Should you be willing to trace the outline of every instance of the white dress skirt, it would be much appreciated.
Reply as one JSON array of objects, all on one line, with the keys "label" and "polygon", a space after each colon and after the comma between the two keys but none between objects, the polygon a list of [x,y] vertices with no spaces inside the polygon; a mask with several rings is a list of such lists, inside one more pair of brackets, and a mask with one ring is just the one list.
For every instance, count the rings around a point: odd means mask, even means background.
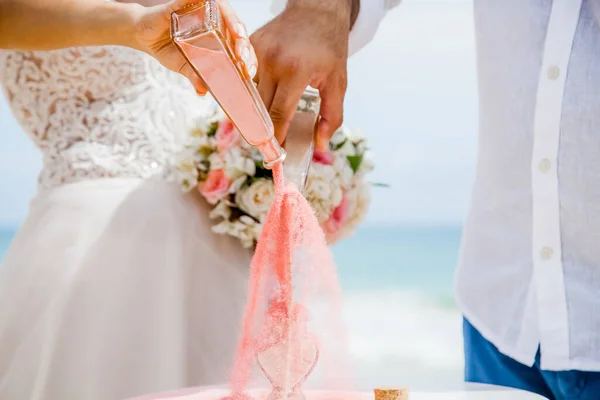
[{"label": "white dress skirt", "polygon": [[0,269],[0,400],[114,400],[183,387],[224,383],[227,378],[235,347],[244,304],[250,256],[235,240],[211,233],[207,206],[196,193],[183,194],[177,185],[166,181],[117,178],[74,183],[43,191],[32,201],[29,216],[16,236]]}]

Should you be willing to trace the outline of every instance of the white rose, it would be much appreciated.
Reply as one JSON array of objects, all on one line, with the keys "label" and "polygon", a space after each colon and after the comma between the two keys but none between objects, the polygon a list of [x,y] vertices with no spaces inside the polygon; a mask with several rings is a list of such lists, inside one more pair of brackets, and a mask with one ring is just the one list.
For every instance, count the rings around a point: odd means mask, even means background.
[{"label": "white rose", "polygon": [[338,149],[335,153],[340,155],[347,156],[352,156],[356,155],[356,150],[354,145],[351,140],[347,140],[342,147]]},{"label": "white rose", "polygon": [[215,152],[211,154],[210,155],[208,159],[210,164],[210,168],[211,170],[222,169],[224,166],[224,162],[220,154]]},{"label": "white rose", "polygon": [[177,181],[181,183],[182,189],[186,192],[191,190],[197,186],[198,176],[198,172],[194,163],[190,161],[184,161],[178,165],[175,172]]},{"label": "white rose", "polygon": [[346,156],[336,154],[334,161],[333,169],[335,170],[338,179],[343,188],[347,189],[351,186],[354,175],[354,173]]},{"label": "white rose", "polygon": [[263,161],[263,157],[259,151],[254,147],[252,147],[246,152],[248,153],[248,157],[254,161],[258,161],[261,162]]},{"label": "white rose", "polygon": [[245,215],[246,219],[240,218],[240,220],[234,223],[233,236],[237,237],[241,242],[241,243],[244,248],[248,248],[252,246],[257,239],[257,238],[254,234],[253,226],[256,222]]},{"label": "white rose", "polygon": [[368,155],[368,152],[364,157],[360,167],[355,176],[354,181],[355,182],[362,181],[364,180],[366,175],[372,172],[374,168],[374,164],[372,160]]},{"label": "white rose", "polygon": [[332,138],[331,137],[330,144],[335,147],[336,147],[341,144],[345,139],[346,141],[346,135],[343,130],[339,129],[341,130],[336,131]]},{"label": "white rose", "polygon": [[319,222],[323,222],[327,220],[335,207],[339,205],[342,199],[342,189],[336,181],[324,179],[317,175],[311,175],[308,179],[304,194],[314,210]]},{"label": "white rose", "polygon": [[359,140],[356,146],[356,152],[358,155],[363,154],[365,153],[367,149],[367,145],[365,140]]},{"label": "white rose", "polygon": [[236,147],[229,150],[225,155],[225,171],[227,175],[233,179],[236,179],[240,177],[245,175],[254,176],[256,172],[256,166],[253,160],[247,157],[242,154],[242,148]]},{"label": "white rose", "polygon": [[254,176],[256,173],[256,165],[254,161],[252,159],[248,158],[244,158],[243,170],[246,174],[250,176]]},{"label": "white rose", "polygon": [[185,163],[197,163],[201,162],[204,158],[204,156],[198,152],[199,147],[194,143],[196,141],[191,141],[188,143],[178,151],[177,156],[178,161],[182,164]]},{"label": "white rose", "polygon": [[371,155],[369,152],[365,152],[363,157],[363,161],[360,169],[364,170],[366,172],[371,172],[374,168],[374,163],[372,159]]},{"label": "white rose", "polygon": [[250,226],[257,222],[254,219],[247,215],[243,215],[239,217],[240,222],[241,222],[247,226]]},{"label": "white rose", "polygon": [[225,220],[213,226],[212,229],[213,232],[219,234],[228,234],[231,230],[231,222],[227,220]]},{"label": "white rose", "polygon": [[190,157],[194,158],[199,156],[198,150],[203,147],[209,146],[209,138],[205,136],[191,136],[186,140],[184,152],[183,153]]},{"label": "white rose", "polygon": [[349,205],[349,212],[350,216],[346,226],[350,233],[363,222],[367,214],[371,200],[370,186],[366,183],[355,186],[346,194]]},{"label": "white rose", "polygon": [[311,176],[312,177],[328,181],[332,181],[336,179],[335,158],[334,159],[334,167],[328,165],[320,164],[315,163],[311,165],[309,172],[309,180]]},{"label": "white rose", "polygon": [[344,127],[345,132],[348,139],[354,142],[356,142],[364,138],[364,135],[359,128],[353,131],[349,129]]},{"label": "white rose", "polygon": [[333,207],[334,208],[338,207],[342,201],[343,197],[343,189],[342,187],[338,185],[334,185],[331,192],[331,196],[330,201]]},{"label": "white rose", "polygon": [[246,182],[249,178],[245,175],[240,177],[233,181],[229,189],[229,193],[232,194],[236,193]]},{"label": "white rose", "polygon": [[254,240],[249,234],[245,233],[242,235],[241,235],[240,239],[242,246],[243,247],[247,249],[252,247],[253,246],[255,242]]},{"label": "white rose", "polygon": [[231,214],[231,210],[230,208],[225,201],[220,201],[211,211],[209,214],[209,218],[214,219],[222,218],[223,219],[227,220],[229,219]]},{"label": "white rose", "polygon": [[236,193],[235,200],[241,210],[253,217],[261,221],[263,221],[266,214],[274,199],[274,188],[272,180],[262,179],[256,181],[249,186],[243,188]]},{"label": "white rose", "polygon": [[195,122],[192,133],[193,137],[197,137],[198,138],[203,137],[207,134],[209,129],[212,122],[209,119],[205,118],[200,118],[195,121]]},{"label": "white rose", "polygon": [[210,123],[219,122],[225,118],[226,116],[225,114],[220,107],[216,106],[211,108],[211,109],[207,115],[206,120],[208,120]]}]

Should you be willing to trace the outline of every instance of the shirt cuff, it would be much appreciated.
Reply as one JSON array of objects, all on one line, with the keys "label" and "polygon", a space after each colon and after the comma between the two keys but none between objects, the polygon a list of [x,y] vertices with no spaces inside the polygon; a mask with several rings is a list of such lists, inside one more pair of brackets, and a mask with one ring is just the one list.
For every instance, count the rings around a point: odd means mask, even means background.
[{"label": "shirt cuff", "polygon": [[[361,49],[373,39],[381,21],[384,17],[387,10],[401,2],[398,0],[361,0],[360,11],[349,37],[349,55],[352,55]],[[276,15],[280,14],[285,8],[288,0],[273,0],[271,11]]]}]

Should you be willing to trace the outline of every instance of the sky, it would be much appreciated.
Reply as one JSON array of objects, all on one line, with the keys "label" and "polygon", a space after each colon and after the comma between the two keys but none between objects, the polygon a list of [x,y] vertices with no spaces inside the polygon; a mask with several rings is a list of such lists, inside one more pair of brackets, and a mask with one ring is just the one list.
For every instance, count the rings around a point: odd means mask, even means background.
[{"label": "sky", "polygon": [[[349,60],[349,85],[345,106],[345,125],[352,129],[359,129],[368,139],[376,169],[371,176],[371,180],[389,184],[390,188],[373,188],[373,199],[367,222],[409,225],[456,225],[464,221],[468,208],[475,167],[477,144],[477,103],[472,6],[470,0],[405,0],[402,5],[388,14],[373,41]],[[37,176],[41,167],[41,156],[13,118],[6,100],[0,97],[0,226],[16,227],[26,216],[30,199],[35,196]],[[269,0],[231,0],[233,5],[250,30],[255,30],[270,18]]]}]

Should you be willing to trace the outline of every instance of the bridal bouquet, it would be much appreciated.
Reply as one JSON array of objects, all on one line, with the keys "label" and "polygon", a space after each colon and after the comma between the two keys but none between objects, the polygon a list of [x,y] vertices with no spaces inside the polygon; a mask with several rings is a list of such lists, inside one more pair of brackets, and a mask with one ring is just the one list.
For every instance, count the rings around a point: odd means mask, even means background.
[{"label": "bridal bouquet", "polygon": [[[264,168],[259,151],[247,144],[233,125],[220,110],[215,110],[213,114],[198,120],[182,155],[177,170],[183,189],[189,191],[197,188],[206,201],[213,206],[209,217],[216,221],[212,228],[215,233],[230,235],[239,239],[244,247],[252,247],[258,239],[264,219],[275,195],[271,171]],[[365,139],[341,127],[331,139],[329,151],[323,152],[315,151],[304,194],[313,208],[329,244],[351,235],[366,215],[370,201],[370,186],[365,176],[374,168],[367,156]]]}]

